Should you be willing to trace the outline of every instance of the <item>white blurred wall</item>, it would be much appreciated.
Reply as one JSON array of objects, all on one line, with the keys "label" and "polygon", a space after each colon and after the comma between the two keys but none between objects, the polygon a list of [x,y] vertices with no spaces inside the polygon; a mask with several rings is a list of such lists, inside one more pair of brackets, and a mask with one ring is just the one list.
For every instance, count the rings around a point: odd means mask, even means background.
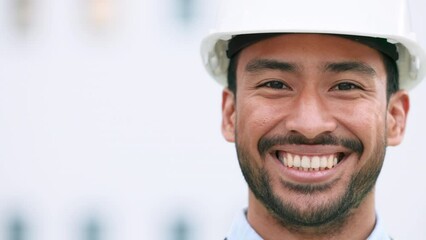
[{"label": "white blurred wall", "polygon": [[[29,240],[83,240],[89,222],[95,221],[101,235],[98,240],[145,239],[174,240],[171,236],[175,224],[180,218],[189,225],[189,240],[223,239],[236,212],[246,204],[247,190],[238,166],[233,145],[225,142],[220,133],[220,111],[221,89],[205,72],[201,63],[199,51],[200,39],[213,27],[217,1],[193,0],[193,13],[187,22],[179,17],[178,2],[183,0],[107,0],[106,19],[97,22],[89,17],[95,0],[63,1],[33,0],[0,0],[0,239],[7,240],[14,218],[21,219]],[[412,91],[412,103],[406,139],[401,146],[389,149],[385,165],[377,187],[377,206],[383,221],[396,239],[426,239],[426,189],[423,185],[426,180],[426,162],[422,156],[424,142],[426,115],[424,104],[426,100],[426,83]],[[419,32],[419,36],[426,47],[426,2],[421,0],[411,0],[414,17],[414,26]],[[30,5],[29,25],[17,25],[14,5],[18,2]]]}]

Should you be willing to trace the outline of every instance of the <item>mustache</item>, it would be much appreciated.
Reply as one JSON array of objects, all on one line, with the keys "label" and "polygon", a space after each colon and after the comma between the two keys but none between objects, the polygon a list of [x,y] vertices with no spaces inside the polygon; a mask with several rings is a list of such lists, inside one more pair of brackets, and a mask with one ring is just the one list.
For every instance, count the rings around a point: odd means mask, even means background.
[{"label": "mustache", "polygon": [[261,156],[265,156],[269,149],[277,145],[288,145],[292,144],[297,145],[329,145],[342,146],[361,155],[364,150],[364,147],[360,140],[351,138],[339,138],[332,134],[326,133],[321,134],[312,139],[309,139],[303,135],[298,133],[291,133],[284,136],[279,135],[270,137],[263,137],[259,140],[258,145],[258,150]]}]

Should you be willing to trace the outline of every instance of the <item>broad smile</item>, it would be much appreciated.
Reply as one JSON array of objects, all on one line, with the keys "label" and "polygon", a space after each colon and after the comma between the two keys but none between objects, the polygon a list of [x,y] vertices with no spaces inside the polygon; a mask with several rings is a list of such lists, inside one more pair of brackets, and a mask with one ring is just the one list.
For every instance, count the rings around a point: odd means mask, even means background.
[{"label": "broad smile", "polygon": [[276,151],[276,156],[281,163],[285,166],[289,168],[306,171],[320,171],[333,168],[345,158],[345,154],[342,152],[329,154],[315,155],[303,155],[282,151]]},{"label": "broad smile", "polygon": [[345,165],[354,165],[355,161],[345,161],[350,157],[355,156],[354,152],[348,152],[348,149],[337,146],[311,145],[303,145],[301,146],[294,145],[290,146],[278,147],[269,152],[269,158],[275,162],[276,166],[284,180],[285,181],[302,184],[319,184],[333,181],[342,176],[346,169]]}]

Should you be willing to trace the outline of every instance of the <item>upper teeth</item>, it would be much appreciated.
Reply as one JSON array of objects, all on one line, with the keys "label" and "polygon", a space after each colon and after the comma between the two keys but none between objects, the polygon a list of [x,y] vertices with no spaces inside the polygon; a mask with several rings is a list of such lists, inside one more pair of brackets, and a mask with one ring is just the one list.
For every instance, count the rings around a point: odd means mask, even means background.
[{"label": "upper teeth", "polygon": [[283,152],[279,152],[278,155],[279,160],[287,167],[296,168],[307,171],[312,170],[322,170],[327,168],[330,169],[334,167],[338,162],[337,156],[336,154],[317,156],[305,156],[288,153]]}]

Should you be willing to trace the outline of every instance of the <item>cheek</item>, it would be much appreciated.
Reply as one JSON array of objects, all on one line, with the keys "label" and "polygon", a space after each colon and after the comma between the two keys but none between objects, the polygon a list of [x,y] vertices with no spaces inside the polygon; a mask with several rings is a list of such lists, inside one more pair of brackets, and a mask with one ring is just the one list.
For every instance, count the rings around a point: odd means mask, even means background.
[{"label": "cheek", "polygon": [[258,101],[245,101],[243,105],[238,103],[243,101],[237,101],[237,135],[239,136],[240,141],[247,141],[249,140],[254,141],[250,144],[257,144],[260,138],[265,135],[273,129],[278,124],[281,117],[282,111],[277,107],[274,104],[262,103]]},{"label": "cheek", "polygon": [[386,121],[386,106],[378,102],[370,101],[368,102],[361,102],[358,104],[353,105],[349,107],[342,108],[341,106],[339,111],[336,111],[340,114],[336,117],[344,129],[348,131],[362,142],[366,151],[371,151],[371,148],[374,148],[378,142],[383,142],[385,137]]}]

